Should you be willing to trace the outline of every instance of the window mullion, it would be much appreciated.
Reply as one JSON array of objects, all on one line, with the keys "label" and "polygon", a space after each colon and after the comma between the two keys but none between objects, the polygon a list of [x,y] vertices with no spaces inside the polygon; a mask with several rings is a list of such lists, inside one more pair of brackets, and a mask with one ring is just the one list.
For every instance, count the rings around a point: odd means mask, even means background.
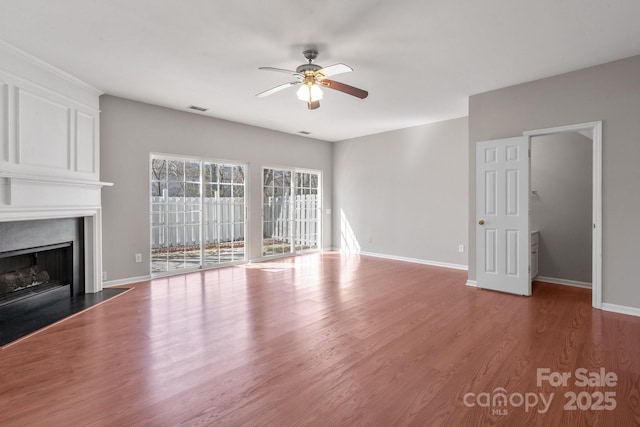
[{"label": "window mullion", "polygon": [[231,212],[230,221],[230,249],[230,255],[232,260],[236,257],[234,256],[235,242],[235,199],[234,195],[235,175],[236,173],[235,168],[231,168],[230,189],[230,199],[229,208]]},{"label": "window mullion", "polygon": [[205,252],[204,215],[204,175],[204,163],[201,159],[199,162],[200,166],[200,193],[199,216],[199,231],[200,253],[200,268],[203,268],[205,264]]},{"label": "window mullion", "polygon": [[290,183],[291,190],[290,203],[292,207],[291,212],[291,218],[290,222],[291,226],[291,253],[295,255],[296,253],[297,230],[297,213],[298,207],[296,178],[297,174],[297,170],[291,170],[291,185]]}]

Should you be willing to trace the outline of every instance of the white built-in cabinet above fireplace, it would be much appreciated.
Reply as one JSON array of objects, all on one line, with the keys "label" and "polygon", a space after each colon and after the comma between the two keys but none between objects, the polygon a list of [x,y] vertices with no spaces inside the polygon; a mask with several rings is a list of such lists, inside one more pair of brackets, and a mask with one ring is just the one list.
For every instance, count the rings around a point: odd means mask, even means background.
[{"label": "white built-in cabinet above fireplace", "polygon": [[87,292],[95,292],[101,289],[101,188],[111,183],[100,182],[99,109],[99,98],[101,91],[9,44],[0,39],[0,221],[12,221],[70,217],[85,217],[85,249],[87,281]]},{"label": "white built-in cabinet above fireplace", "polygon": [[106,184],[99,181],[99,103],[100,91],[81,81],[4,42],[0,42],[0,208],[11,209],[46,207],[53,208],[95,206],[100,206],[100,187]]}]

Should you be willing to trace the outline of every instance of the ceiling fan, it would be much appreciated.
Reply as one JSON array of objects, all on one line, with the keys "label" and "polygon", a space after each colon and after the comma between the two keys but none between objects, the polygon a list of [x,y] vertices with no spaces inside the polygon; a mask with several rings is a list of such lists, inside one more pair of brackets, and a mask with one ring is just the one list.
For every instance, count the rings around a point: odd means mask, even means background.
[{"label": "ceiling fan", "polygon": [[306,102],[310,110],[317,109],[320,105],[319,100],[322,99],[322,92],[321,88],[327,88],[335,90],[363,99],[368,96],[368,92],[364,90],[342,83],[327,78],[331,76],[343,73],[351,72],[354,70],[346,64],[340,63],[325,67],[312,63],[316,58],[318,54],[317,50],[313,49],[308,49],[303,52],[304,57],[307,59],[308,63],[298,66],[295,71],[271,67],[259,67],[259,69],[280,72],[295,76],[295,81],[288,82],[272,88],[257,94],[256,97],[264,97],[280,91],[289,87],[302,84],[298,90],[297,95],[299,99]]}]

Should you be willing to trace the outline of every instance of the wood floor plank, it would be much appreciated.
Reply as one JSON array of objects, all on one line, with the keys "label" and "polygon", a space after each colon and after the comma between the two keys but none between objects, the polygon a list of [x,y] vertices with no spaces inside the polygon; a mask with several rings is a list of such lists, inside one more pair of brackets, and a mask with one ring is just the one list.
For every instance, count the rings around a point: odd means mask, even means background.
[{"label": "wood floor plank", "polygon": [[[215,426],[440,425],[576,425],[640,425],[640,319],[592,309],[589,290],[535,282],[532,298],[520,297],[464,286],[467,272],[364,256],[325,253],[187,274],[140,283],[129,293],[0,350],[0,425],[92,425]],[[530,393],[553,398],[546,412],[515,405],[481,405],[477,398],[482,394],[494,398],[498,389],[510,396]],[[605,391],[615,392],[615,410],[567,410],[565,393],[583,393],[583,400]],[[614,372],[619,378],[615,386],[576,386],[575,370]],[[536,384],[538,368],[572,373],[567,385]]]}]

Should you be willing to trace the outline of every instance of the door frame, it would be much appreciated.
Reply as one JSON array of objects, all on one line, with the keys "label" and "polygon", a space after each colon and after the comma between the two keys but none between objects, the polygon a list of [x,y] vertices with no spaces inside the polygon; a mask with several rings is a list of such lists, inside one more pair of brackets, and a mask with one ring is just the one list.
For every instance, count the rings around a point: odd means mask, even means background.
[{"label": "door frame", "polygon": [[[526,131],[522,134],[529,138],[529,148],[531,145],[531,137],[570,132],[592,131],[592,220],[593,224],[592,229],[592,306],[598,309],[602,309],[602,121],[593,121],[584,123],[541,129]],[[529,187],[531,187],[531,183],[529,179]],[[531,188],[529,188],[529,194],[531,194]]]},{"label": "door frame", "polygon": [[[259,258],[253,261],[269,260],[270,259],[288,257],[300,255],[308,253],[319,252],[323,251],[323,232],[324,222],[322,214],[323,188],[323,171],[314,169],[285,166],[277,166],[263,165],[261,171],[261,208],[261,230],[260,243],[261,253]],[[298,252],[295,248],[295,238],[292,244],[291,251],[287,253],[264,255],[264,174],[267,169],[286,171],[292,172],[292,193],[296,189],[295,182],[295,173],[305,173],[316,174],[318,177],[318,205],[317,209],[318,213],[318,247],[314,249],[302,250]],[[294,232],[291,237],[295,237]]]}]

